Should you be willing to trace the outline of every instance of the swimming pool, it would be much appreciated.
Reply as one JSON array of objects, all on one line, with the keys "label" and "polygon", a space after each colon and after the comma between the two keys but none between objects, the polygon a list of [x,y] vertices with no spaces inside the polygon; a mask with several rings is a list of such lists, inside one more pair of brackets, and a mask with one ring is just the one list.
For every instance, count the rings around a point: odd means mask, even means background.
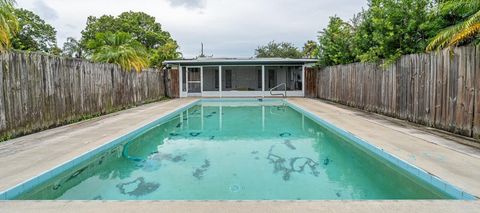
[{"label": "swimming pool", "polygon": [[[464,199],[469,197],[460,191],[452,192],[445,190],[445,183],[412,166],[406,165],[392,156],[325,122],[302,109],[281,100],[271,99],[258,100],[254,99],[204,99],[182,109],[127,136],[122,138],[99,151],[72,162],[68,168],[37,181],[28,190],[11,197],[15,199],[116,200],[295,200],[354,199]],[[443,183],[444,188],[438,186]]]}]

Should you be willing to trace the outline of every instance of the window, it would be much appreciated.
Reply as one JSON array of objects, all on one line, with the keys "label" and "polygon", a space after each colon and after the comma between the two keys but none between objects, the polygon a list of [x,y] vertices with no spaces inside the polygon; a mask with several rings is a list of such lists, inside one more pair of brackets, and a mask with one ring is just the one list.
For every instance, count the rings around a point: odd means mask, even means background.
[{"label": "window", "polygon": [[232,70],[226,70],[225,73],[226,77],[225,75],[225,87],[231,89],[232,87]]},{"label": "window", "polygon": [[187,78],[186,71],[186,67],[182,67],[182,91],[185,92],[186,92],[187,87],[186,84],[187,86],[186,82]]},{"label": "window", "polygon": [[257,80],[258,88],[262,88],[262,70],[257,70]]},{"label": "window", "polygon": [[268,79],[269,89],[270,89],[276,86],[275,70],[271,69],[269,69],[268,72]]},{"label": "window", "polygon": [[215,81],[214,79],[215,83],[214,82],[215,85],[215,89],[218,89],[219,87],[219,71],[217,70],[215,70]]},{"label": "window", "polygon": [[206,92],[215,91],[219,91],[219,78],[218,80],[219,75],[218,71],[218,67],[206,66],[204,67],[203,68],[203,91],[208,91]]}]

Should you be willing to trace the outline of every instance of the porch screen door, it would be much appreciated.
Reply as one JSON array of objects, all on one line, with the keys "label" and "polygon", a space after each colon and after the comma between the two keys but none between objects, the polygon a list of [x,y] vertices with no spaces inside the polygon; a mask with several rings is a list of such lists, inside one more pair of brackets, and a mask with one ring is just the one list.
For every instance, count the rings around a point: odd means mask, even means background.
[{"label": "porch screen door", "polygon": [[201,93],[201,71],[200,67],[188,67],[187,70],[188,76],[187,81],[188,79],[188,93]]}]

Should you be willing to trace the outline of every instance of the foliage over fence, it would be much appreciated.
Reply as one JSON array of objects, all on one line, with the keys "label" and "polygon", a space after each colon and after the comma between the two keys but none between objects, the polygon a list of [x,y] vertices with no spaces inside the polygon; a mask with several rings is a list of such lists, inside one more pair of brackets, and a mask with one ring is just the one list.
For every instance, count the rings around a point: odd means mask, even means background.
[{"label": "foliage over fence", "polygon": [[127,72],[121,69],[118,65],[93,63],[78,59],[64,58],[36,53],[25,53],[11,52],[0,54],[0,134],[2,138],[29,133],[71,122],[94,115],[103,114],[136,105],[161,99],[165,96],[164,73],[153,69],[145,70],[141,72]]},{"label": "foliage over fence", "polygon": [[[367,63],[358,63],[328,67],[317,70],[309,70],[307,74],[307,96],[329,100],[365,110],[379,113],[452,132],[480,140],[480,46],[466,46],[453,49],[453,51],[446,50],[434,53],[409,55],[403,56],[393,64],[386,67],[379,64]],[[310,85],[308,82],[316,82]]]}]

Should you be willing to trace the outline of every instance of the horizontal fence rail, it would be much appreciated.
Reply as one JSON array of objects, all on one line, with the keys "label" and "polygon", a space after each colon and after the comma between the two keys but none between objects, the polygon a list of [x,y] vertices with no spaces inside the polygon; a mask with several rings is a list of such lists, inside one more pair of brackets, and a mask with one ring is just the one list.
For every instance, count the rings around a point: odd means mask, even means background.
[{"label": "horizontal fence rail", "polygon": [[313,70],[307,70],[307,97],[315,97],[340,103],[346,105],[437,128],[477,139],[480,139],[480,46],[466,46],[448,50],[424,54],[404,55],[392,65],[384,65],[372,63],[358,63],[334,66]]},{"label": "horizontal fence rail", "polygon": [[93,63],[83,60],[45,55],[39,53],[9,52],[0,55],[0,135],[3,139],[13,136],[25,134],[71,122],[90,116],[107,113],[128,107],[160,99],[165,96],[164,73],[154,69],[150,69],[139,72],[128,72],[113,64],[107,64]]}]

